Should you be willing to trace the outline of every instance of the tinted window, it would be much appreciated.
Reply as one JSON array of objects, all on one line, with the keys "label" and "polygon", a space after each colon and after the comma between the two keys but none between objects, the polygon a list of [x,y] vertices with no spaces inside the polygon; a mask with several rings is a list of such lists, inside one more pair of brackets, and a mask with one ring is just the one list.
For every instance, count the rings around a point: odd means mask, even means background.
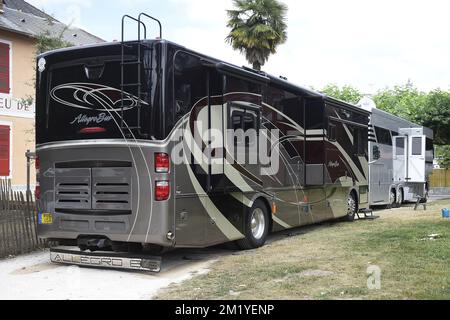
[{"label": "tinted window", "polygon": [[426,140],[426,150],[427,152],[429,151],[433,151],[434,153],[434,147],[433,140],[432,140],[428,138]]},{"label": "tinted window", "polygon": [[309,130],[320,129],[324,129],[324,104],[322,100],[316,99],[307,99],[305,106],[306,129]]},{"label": "tinted window", "polygon": [[247,131],[252,129],[256,130],[257,129],[256,122],[256,117],[252,114],[250,114],[246,113],[243,117],[243,128],[244,132],[248,132]]},{"label": "tinted window", "polygon": [[207,87],[207,70],[201,63],[200,58],[186,53],[181,52],[176,55],[174,63],[175,83],[174,82],[175,105],[175,111],[173,117],[173,122],[174,124],[190,111],[195,104],[200,102],[201,105],[206,105],[207,101],[206,97],[208,96]]},{"label": "tinted window", "polygon": [[[276,88],[272,87],[268,87],[265,93],[264,97],[267,104],[276,109],[280,111],[283,114],[272,112],[264,114],[267,119],[276,125],[286,134],[300,134],[294,128],[287,126],[283,123],[290,123],[283,115],[287,116],[291,119],[301,127],[304,128],[303,112],[303,108],[302,101],[295,95],[289,92]],[[276,123],[281,121],[282,123]]]},{"label": "tinted window", "polygon": [[[243,130],[245,134],[246,132],[250,130],[255,130],[255,133],[258,128],[257,123],[257,117],[255,113],[256,112],[244,110],[242,111],[234,111],[232,112],[231,121],[231,126],[234,131],[239,130]],[[248,146],[248,141],[247,144]]]},{"label": "tinted window", "polygon": [[335,142],[336,140],[336,124],[330,122],[328,128],[328,140],[332,142]]},{"label": "tinted window", "polygon": [[372,150],[372,154],[373,160],[379,160],[381,156],[381,153],[379,147],[376,145],[374,145]]},{"label": "tinted window", "polygon": [[235,131],[239,129],[242,129],[243,125],[242,126],[243,113],[241,112],[235,112],[237,111],[233,112],[231,119],[231,128]]},{"label": "tinted window", "polygon": [[412,155],[418,156],[422,155],[422,138],[420,137],[413,137],[412,140]]},{"label": "tinted window", "polygon": [[396,140],[396,156],[402,156],[404,155],[405,143],[405,138],[399,138],[397,139]]},{"label": "tinted window", "polygon": [[376,127],[375,126],[375,130],[378,143],[386,145],[392,145],[392,139],[390,131],[387,130],[382,128]]},{"label": "tinted window", "polygon": [[357,127],[353,128],[354,144],[354,153],[359,156],[364,156],[366,153],[366,149],[368,141],[367,140],[367,136],[365,133],[366,130],[361,128],[355,128]]}]

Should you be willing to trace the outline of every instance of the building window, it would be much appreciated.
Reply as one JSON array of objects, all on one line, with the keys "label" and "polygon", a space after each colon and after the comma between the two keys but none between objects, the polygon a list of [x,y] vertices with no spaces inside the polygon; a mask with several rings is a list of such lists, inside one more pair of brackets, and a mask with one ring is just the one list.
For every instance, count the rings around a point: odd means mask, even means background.
[{"label": "building window", "polygon": [[4,125],[0,125],[0,177],[9,177],[10,175],[11,169],[11,165],[10,161],[11,157],[11,148],[10,144],[11,138],[11,132],[10,126]]},{"label": "building window", "polygon": [[10,53],[10,46],[8,43],[0,42],[0,93],[6,94],[10,94],[10,74],[11,68]]}]

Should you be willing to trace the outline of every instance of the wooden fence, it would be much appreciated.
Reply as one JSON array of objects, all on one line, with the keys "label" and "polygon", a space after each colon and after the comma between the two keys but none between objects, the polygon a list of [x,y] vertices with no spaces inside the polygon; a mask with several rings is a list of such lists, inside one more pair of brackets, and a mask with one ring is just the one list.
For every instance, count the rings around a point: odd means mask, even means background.
[{"label": "wooden fence", "polygon": [[432,176],[430,178],[430,182],[431,188],[450,188],[450,170],[448,169],[435,169],[433,172]]},{"label": "wooden fence", "polygon": [[45,242],[38,239],[37,232],[37,212],[35,203],[33,200],[33,196],[30,192],[27,198],[27,193],[12,190],[10,181],[0,179],[0,258],[2,258],[27,253],[46,246]]}]

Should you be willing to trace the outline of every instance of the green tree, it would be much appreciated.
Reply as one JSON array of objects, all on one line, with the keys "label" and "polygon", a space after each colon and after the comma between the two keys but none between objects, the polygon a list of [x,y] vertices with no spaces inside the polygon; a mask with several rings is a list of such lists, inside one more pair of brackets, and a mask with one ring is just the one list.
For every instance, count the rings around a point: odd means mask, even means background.
[{"label": "green tree", "polygon": [[435,151],[436,151],[435,156],[438,161],[440,166],[445,169],[450,169],[450,145],[447,145],[443,146],[436,146]]},{"label": "green tree", "polygon": [[410,80],[404,85],[394,86],[392,90],[388,88],[378,91],[374,97],[374,101],[378,108],[385,111],[408,120],[413,121],[417,120],[417,114],[421,113],[426,103],[426,99],[427,95],[416,88]]},{"label": "green tree", "polygon": [[431,128],[434,132],[435,136],[435,144],[442,145],[450,145],[450,93],[439,89],[434,90],[428,93],[420,92],[410,81],[406,85],[396,86],[392,89],[387,89],[381,90],[375,95],[374,100],[378,108],[421,125]]},{"label": "green tree", "polygon": [[64,35],[65,31],[70,27],[66,26],[63,30],[56,35],[52,35],[48,30],[40,34],[37,38],[37,42],[36,46],[37,54],[39,54],[56,49],[70,47],[74,45],[74,44],[64,39]]},{"label": "green tree", "polygon": [[355,104],[356,104],[362,99],[363,95],[359,90],[349,85],[345,85],[342,87],[337,86],[339,85],[333,84],[329,84],[326,86],[321,90],[320,91],[328,96],[348,103]]},{"label": "green tree", "polygon": [[420,124],[433,129],[435,137],[435,144],[442,145],[450,145],[450,92],[439,90],[441,89],[436,89],[427,94],[423,108],[415,114],[413,120]]},{"label": "green tree", "polygon": [[[62,31],[55,35],[53,35],[47,30],[38,35],[36,45],[36,54],[38,55],[47,51],[73,46],[74,44],[68,41],[64,40],[64,33],[68,30],[69,26],[65,26]],[[32,95],[27,95],[20,99],[20,103],[25,106],[33,105],[34,101],[34,94]],[[27,142],[32,142],[34,140],[35,129],[33,125],[33,129],[25,130]],[[34,90],[36,86],[36,79],[34,75],[31,83],[27,83],[27,85],[31,86]],[[54,24],[51,19],[47,19],[47,23],[48,23],[50,27]]]},{"label": "green tree", "polygon": [[[450,92],[439,89],[433,90],[427,93],[418,90],[410,80],[405,84],[383,89],[377,92],[373,99],[379,109],[383,110],[423,126],[431,128],[434,132],[434,144],[444,146],[450,145]],[[334,84],[329,84],[320,91],[331,97],[350,103],[356,104],[363,96],[359,90],[351,86],[346,86],[340,87]],[[443,149],[441,147],[440,151],[445,157],[450,158],[450,154]]]},{"label": "green tree", "polygon": [[229,19],[227,25],[231,30],[226,40],[234,49],[244,53],[248,62],[252,65],[255,70],[260,70],[271,54],[275,54],[278,46],[287,40],[287,27],[286,22],[287,6],[275,0],[232,0],[236,10],[227,10]]}]

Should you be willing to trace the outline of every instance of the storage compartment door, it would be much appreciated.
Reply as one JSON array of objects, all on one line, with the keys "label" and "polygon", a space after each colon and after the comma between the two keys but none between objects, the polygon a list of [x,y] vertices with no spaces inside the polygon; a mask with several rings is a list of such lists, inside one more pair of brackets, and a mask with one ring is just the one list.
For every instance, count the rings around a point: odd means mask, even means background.
[{"label": "storage compartment door", "polygon": [[405,136],[398,136],[394,137],[393,144],[393,178],[395,182],[400,182],[405,181],[407,170],[407,141]]},{"label": "storage compartment door", "polygon": [[409,155],[408,168],[409,182],[425,182],[425,159],[426,137],[424,136],[411,136],[409,140]]}]

